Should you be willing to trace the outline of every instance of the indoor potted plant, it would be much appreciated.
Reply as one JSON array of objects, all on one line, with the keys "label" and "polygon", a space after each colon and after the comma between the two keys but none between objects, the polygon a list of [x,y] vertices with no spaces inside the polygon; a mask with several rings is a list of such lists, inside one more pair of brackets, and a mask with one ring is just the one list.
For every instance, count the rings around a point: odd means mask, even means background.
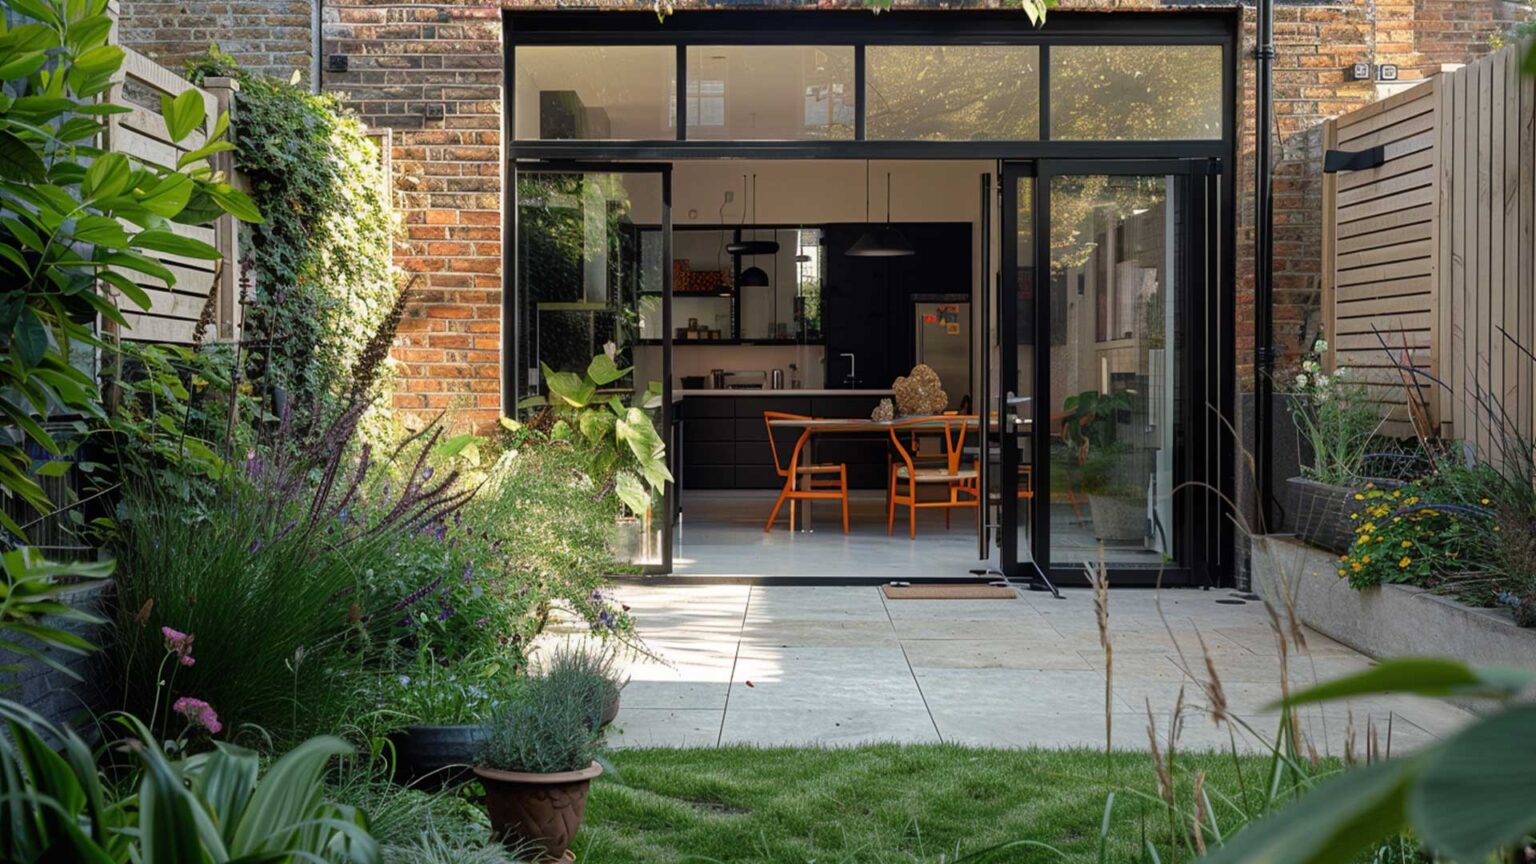
[{"label": "indoor potted plant", "polygon": [[1147,503],[1145,490],[1126,480],[1126,459],[1132,455],[1130,448],[1116,442],[1092,448],[1079,467],[1081,490],[1087,495],[1095,537],[1108,545],[1143,541],[1147,532]]},{"label": "indoor potted plant", "polygon": [[1346,551],[1353,537],[1349,517],[1354,507],[1353,494],[1365,482],[1361,475],[1371,444],[1385,419],[1363,385],[1349,380],[1349,368],[1341,366],[1330,373],[1323,369],[1323,356],[1328,347],[1325,339],[1318,337],[1285,391],[1288,408],[1298,433],[1300,476],[1288,478],[1288,527],[1305,542],[1337,552]]},{"label": "indoor potted plant", "polygon": [[487,722],[499,706],[517,697],[525,679],[512,672],[509,665],[498,659],[471,655],[451,664],[441,662],[428,648],[417,653],[416,663],[385,676],[378,699],[380,707],[407,723],[388,735],[395,752],[395,780],[406,785],[437,788],[466,781],[488,735]]},{"label": "indoor potted plant", "polygon": [[592,728],[590,707],[582,701],[580,692],[571,692],[569,677],[542,677],[530,680],[522,697],[503,706],[495,715],[481,750],[481,759],[474,772],[485,787],[487,809],[494,836],[513,849],[534,851],[536,861],[563,860],[583,818],[591,781],[603,772],[596,758],[598,732]]}]

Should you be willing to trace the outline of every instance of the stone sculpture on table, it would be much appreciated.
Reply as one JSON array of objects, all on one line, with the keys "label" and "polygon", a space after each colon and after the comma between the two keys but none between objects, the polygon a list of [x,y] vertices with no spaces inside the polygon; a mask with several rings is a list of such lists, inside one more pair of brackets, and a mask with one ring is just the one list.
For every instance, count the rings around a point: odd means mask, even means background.
[{"label": "stone sculpture on table", "polygon": [[917,416],[941,414],[948,407],[948,398],[938,374],[925,364],[917,364],[907,376],[898,377],[892,386],[895,397],[895,406],[899,416]]}]

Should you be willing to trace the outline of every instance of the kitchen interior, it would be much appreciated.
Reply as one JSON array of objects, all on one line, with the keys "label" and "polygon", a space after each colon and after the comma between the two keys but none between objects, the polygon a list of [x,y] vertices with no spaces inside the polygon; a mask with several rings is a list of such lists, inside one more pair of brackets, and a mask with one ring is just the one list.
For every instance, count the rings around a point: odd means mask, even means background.
[{"label": "kitchen interior", "polygon": [[[805,457],[846,471],[849,531],[841,531],[840,501],[798,502],[793,519],[788,505],[765,532],[799,430],[769,428],[764,411],[820,418],[869,418],[882,400],[893,398],[892,383],[922,362],[937,372],[947,398],[946,411],[970,413],[980,375],[973,346],[979,344],[979,177],[994,165],[983,161],[705,160],[674,163],[672,271],[673,456],[681,513],[675,533],[674,572],[722,574],[751,560],[752,572],[846,574],[868,560],[866,544],[879,543],[883,565],[930,574],[947,558],[959,575],[978,561],[974,507],[951,514],[919,510],[916,545],[900,530],[887,537],[886,490],[891,463],[888,431],[810,436]],[[631,352],[637,382],[662,378],[659,237],[649,243],[642,233],[639,339]],[[874,254],[858,254],[872,241]]]}]

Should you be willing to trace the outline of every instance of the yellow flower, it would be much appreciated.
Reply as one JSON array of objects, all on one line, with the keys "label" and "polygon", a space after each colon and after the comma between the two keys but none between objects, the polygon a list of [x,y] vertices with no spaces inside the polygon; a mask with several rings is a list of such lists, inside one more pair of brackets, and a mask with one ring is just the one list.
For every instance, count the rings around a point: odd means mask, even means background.
[{"label": "yellow flower", "polygon": [[1490,499],[1485,497],[1480,500],[1480,504],[1486,505],[1490,504]]},{"label": "yellow flower", "polygon": [[1405,539],[1400,544],[1402,548],[1411,548],[1411,541]]},{"label": "yellow flower", "polygon": [[1342,577],[1346,575],[1346,571],[1341,568],[1337,570],[1337,574]]},{"label": "yellow flower", "polygon": [[1371,541],[1369,535],[1362,535],[1358,541],[1358,545],[1365,545]]},{"label": "yellow flower", "polygon": [[1373,537],[1373,541],[1378,543],[1382,541],[1382,537],[1378,535],[1379,536]]},{"label": "yellow flower", "polygon": [[1401,489],[1397,490],[1394,490],[1392,494],[1392,498],[1400,498],[1402,494]]},{"label": "yellow flower", "polygon": [[1358,562],[1354,562],[1351,566],[1352,571],[1357,573],[1361,571],[1362,565]]},{"label": "yellow flower", "polygon": [[1368,565],[1371,561],[1371,556],[1366,555],[1362,557],[1362,563]]},{"label": "yellow flower", "polygon": [[1376,528],[1373,522],[1368,522],[1360,528],[1361,531],[1367,533],[1373,532]]},{"label": "yellow flower", "polygon": [[1365,500],[1365,496],[1359,492],[1354,495],[1354,500],[1361,501]]},{"label": "yellow flower", "polygon": [[1405,556],[1399,560],[1398,565],[1400,569],[1404,569],[1408,567],[1412,562],[1411,557]]},{"label": "yellow flower", "polygon": [[1349,518],[1352,520],[1359,520],[1359,513],[1351,513]]}]

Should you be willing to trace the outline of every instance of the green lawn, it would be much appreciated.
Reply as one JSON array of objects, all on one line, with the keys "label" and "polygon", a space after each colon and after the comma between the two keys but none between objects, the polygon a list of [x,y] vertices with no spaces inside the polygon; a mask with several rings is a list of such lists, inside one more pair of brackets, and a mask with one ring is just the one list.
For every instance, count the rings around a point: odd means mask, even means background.
[{"label": "green lawn", "polygon": [[[1158,843],[1163,861],[1189,859],[1167,855],[1168,814],[1156,799],[1156,776],[1150,754],[1117,753],[1108,767],[1102,751],[996,751],[941,745],[909,746],[879,745],[847,749],[668,749],[621,751],[611,755],[621,777],[604,776],[595,785],[577,848],[579,860],[599,864],[614,862],[890,862],[1038,862],[1099,860],[1100,828],[1111,776],[1117,791],[1106,861],[1137,860],[1146,838]],[[1232,756],[1179,754],[1175,764],[1183,811],[1189,813],[1189,788],[1197,771],[1206,771],[1211,798],[1242,796]],[[1266,760],[1245,758],[1241,770],[1248,789],[1262,787]],[[1067,855],[1022,845],[979,856],[983,850],[1021,839],[1049,844]],[[1241,820],[1217,803],[1219,821],[1230,823]]]}]

